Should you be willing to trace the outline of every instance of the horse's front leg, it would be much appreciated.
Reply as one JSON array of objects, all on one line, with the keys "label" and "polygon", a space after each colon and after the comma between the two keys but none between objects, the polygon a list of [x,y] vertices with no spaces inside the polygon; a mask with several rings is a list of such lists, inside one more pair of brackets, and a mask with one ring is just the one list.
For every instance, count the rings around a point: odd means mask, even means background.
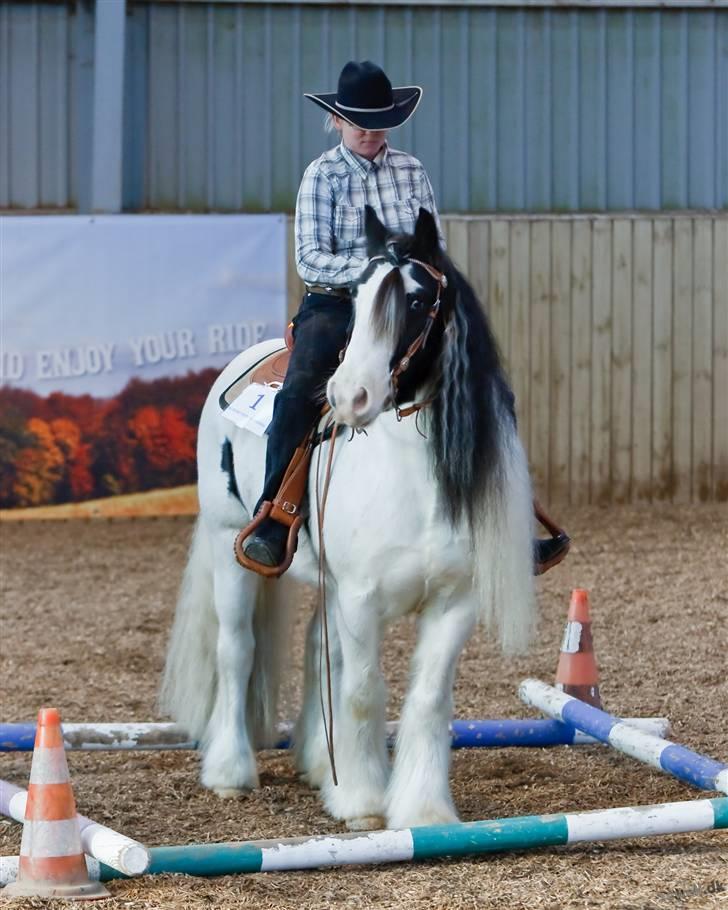
[{"label": "horse's front leg", "polygon": [[255,643],[253,629],[253,619],[260,577],[240,567],[233,558],[233,533],[221,530],[214,538],[214,601],[219,624],[217,643],[217,688],[214,706],[203,742],[202,784],[225,798],[236,797],[259,785],[255,756],[250,740],[246,716],[248,689],[253,663]]},{"label": "horse's front leg", "polygon": [[414,654],[411,683],[402,711],[396,745],[394,767],[387,795],[387,821],[389,827],[394,828],[451,823],[458,821],[449,786],[450,744],[449,726],[452,715],[452,692],[457,659],[474,626],[475,612],[471,593],[467,591],[452,593],[427,605],[420,620],[418,643]]},{"label": "horse's front leg", "polygon": [[325,807],[335,818],[343,819],[351,830],[377,829],[383,826],[385,811],[385,798],[389,769],[386,741],[386,689],[379,665],[381,632],[378,604],[369,597],[340,587],[338,608],[335,617],[341,651],[341,669],[338,692],[334,691],[334,748],[338,785],[334,785],[332,774],[328,771],[322,786],[322,795]]}]

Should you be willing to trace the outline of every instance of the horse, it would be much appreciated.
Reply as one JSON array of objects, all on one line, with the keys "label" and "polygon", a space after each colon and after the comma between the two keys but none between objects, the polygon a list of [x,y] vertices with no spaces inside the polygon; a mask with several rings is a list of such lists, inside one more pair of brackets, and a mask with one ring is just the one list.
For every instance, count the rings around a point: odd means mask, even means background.
[{"label": "horse", "polygon": [[[325,388],[336,424],[350,428],[335,447],[322,534],[331,674],[334,775],[328,743],[321,685],[321,611],[315,612],[307,628],[302,708],[294,730],[295,761],[304,781],[319,790],[327,812],[353,830],[452,823],[458,820],[449,785],[450,733],[456,663],[478,620],[499,639],[505,654],[524,650],[533,634],[536,610],[533,576],[531,483],[497,346],[474,291],[440,246],[434,216],[421,208],[413,235],[391,235],[369,207],[364,215],[369,261],[353,291],[354,315],[344,356]],[[312,507],[292,565],[281,579],[266,579],[238,565],[233,555],[234,538],[251,517],[264,474],[265,440],[234,425],[221,414],[219,397],[244,371],[282,343],[269,340],[239,354],[216,379],[201,413],[198,442],[199,512],[173,624],[159,704],[201,743],[201,784],[224,797],[238,796],[258,786],[255,751],[270,746],[275,735],[277,685],[286,666],[291,582],[316,583],[319,570],[319,513]],[[391,761],[386,736],[386,687],[380,668],[380,649],[387,623],[415,611],[419,629],[408,686]],[[318,457],[310,466],[309,495],[316,489]],[[334,441],[323,438],[323,461]]]}]

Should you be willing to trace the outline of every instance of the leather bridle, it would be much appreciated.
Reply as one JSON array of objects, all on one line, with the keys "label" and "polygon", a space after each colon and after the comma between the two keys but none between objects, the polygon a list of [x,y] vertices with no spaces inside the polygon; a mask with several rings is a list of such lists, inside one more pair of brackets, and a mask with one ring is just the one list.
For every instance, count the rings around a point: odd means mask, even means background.
[{"label": "leather bridle", "polygon": [[[422,330],[409,346],[405,353],[390,371],[391,398],[399,422],[404,417],[409,416],[431,403],[432,399],[414,404],[401,410],[396,403],[396,399],[398,392],[399,377],[409,368],[411,361],[415,354],[425,346],[434,322],[440,312],[441,292],[448,286],[447,277],[433,266],[418,259],[409,258],[405,261],[421,266],[437,283],[437,293],[435,301],[430,305],[425,324]],[[372,257],[371,261],[381,260],[391,262],[389,258],[385,256]]]}]

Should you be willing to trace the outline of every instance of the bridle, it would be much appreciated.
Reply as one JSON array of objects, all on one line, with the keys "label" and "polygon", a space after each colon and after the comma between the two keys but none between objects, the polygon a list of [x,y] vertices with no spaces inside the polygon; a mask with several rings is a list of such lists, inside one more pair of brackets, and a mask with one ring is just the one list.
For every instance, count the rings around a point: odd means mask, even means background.
[{"label": "bridle", "polygon": [[[409,258],[405,261],[421,266],[437,283],[437,292],[436,299],[430,306],[423,329],[410,345],[405,353],[390,371],[390,379],[391,397],[398,421],[430,404],[432,399],[416,403],[402,410],[396,403],[398,391],[399,378],[409,367],[412,359],[417,352],[424,348],[433,325],[440,311],[441,293],[448,285],[447,277],[433,266],[418,259]],[[371,261],[381,260],[391,262],[388,256],[381,256],[372,257]]]}]

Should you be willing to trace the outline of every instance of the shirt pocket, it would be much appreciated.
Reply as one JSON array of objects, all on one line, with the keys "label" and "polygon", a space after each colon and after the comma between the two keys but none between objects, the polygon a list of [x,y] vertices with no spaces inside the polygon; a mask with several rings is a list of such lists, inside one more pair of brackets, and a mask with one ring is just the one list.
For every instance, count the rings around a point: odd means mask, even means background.
[{"label": "shirt pocket", "polygon": [[363,209],[354,206],[344,205],[337,205],[334,211],[333,227],[337,250],[349,246],[363,234]]},{"label": "shirt pocket", "polygon": [[387,227],[392,231],[410,234],[414,233],[415,226],[419,212],[420,206],[419,200],[413,197],[391,203],[387,208],[392,210],[387,212]]}]

